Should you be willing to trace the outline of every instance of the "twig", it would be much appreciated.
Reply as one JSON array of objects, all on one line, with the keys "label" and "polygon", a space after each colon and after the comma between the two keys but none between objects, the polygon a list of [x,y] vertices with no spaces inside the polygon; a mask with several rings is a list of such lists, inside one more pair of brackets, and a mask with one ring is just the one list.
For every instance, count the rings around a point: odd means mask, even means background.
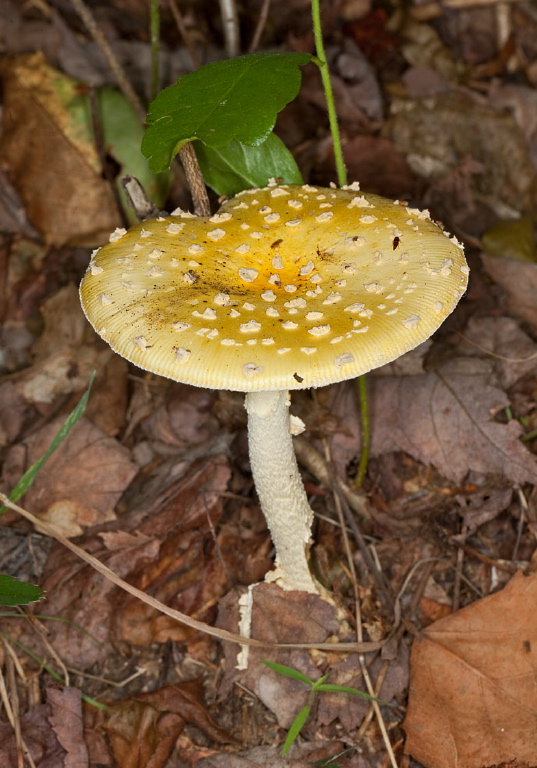
[{"label": "twig", "polygon": [[[462,547],[457,550],[456,559],[456,564],[454,586],[453,591],[452,608],[453,612],[457,611],[460,606],[460,596],[461,578],[464,559],[464,550]],[[459,537],[464,540],[468,533],[468,528],[464,523],[463,529]]]},{"label": "twig", "polygon": [[196,51],[180,10],[177,5],[176,0],[168,0],[169,5],[172,15],[186,47],[191,57],[194,68],[195,70],[201,66],[201,61]]},{"label": "twig", "polygon": [[72,4],[84,23],[88,31],[98,46],[105,57],[119,87],[134,109],[136,114],[142,123],[145,121],[146,113],[145,108],[130,82],[122,66],[118,60],[109,43],[102,31],[99,27],[89,7],[85,4],[84,0],[71,0]]},{"label": "twig", "polygon": [[297,435],[294,439],[295,452],[300,463],[303,466],[325,487],[331,489],[335,483],[338,486],[352,510],[360,517],[363,524],[371,527],[372,519],[364,496],[348,486],[341,478],[333,475],[330,470],[324,458],[309,442],[306,438]]},{"label": "twig", "polygon": [[220,7],[223,26],[226,53],[228,58],[233,58],[239,55],[240,49],[240,36],[238,14],[235,0],[220,0]]},{"label": "twig", "polygon": [[192,196],[195,214],[199,216],[210,216],[211,213],[209,200],[205,184],[194,149],[191,142],[186,142],[178,153],[185,172],[186,177]]},{"label": "twig", "polygon": [[133,209],[137,217],[141,221],[156,217],[159,212],[156,207],[148,197],[146,192],[139,180],[135,177],[131,175],[126,175],[122,177],[121,182],[129,203]]},{"label": "twig", "polygon": [[246,638],[226,630],[216,628],[169,607],[120,578],[109,568],[96,558],[72,542],[53,526],[39,519],[27,510],[12,502],[4,493],[0,492],[0,502],[18,513],[33,524],[39,531],[56,540],[99,573],[128,593],[141,600],[152,608],[169,616],[180,623],[224,641],[232,642],[241,645],[249,645],[266,648],[295,648],[329,650],[333,652],[357,652],[364,653],[378,650],[385,644],[382,642],[350,643],[334,643],[279,644]]},{"label": "twig", "polygon": [[362,556],[367,567],[374,579],[382,595],[383,601],[387,608],[393,609],[393,601],[384,582],[382,575],[372,557],[365,542],[361,532],[345,499],[340,491],[342,505],[347,523],[350,527],[356,542],[360,550]]},{"label": "twig", "polygon": [[256,51],[260,43],[261,37],[267,22],[271,0],[263,0],[263,2],[259,16],[252,40],[248,49],[249,54]]}]

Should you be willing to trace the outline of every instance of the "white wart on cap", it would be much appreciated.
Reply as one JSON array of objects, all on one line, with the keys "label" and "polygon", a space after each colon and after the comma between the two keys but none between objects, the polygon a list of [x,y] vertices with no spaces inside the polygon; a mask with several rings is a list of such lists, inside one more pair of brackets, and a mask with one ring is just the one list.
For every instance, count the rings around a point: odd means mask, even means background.
[{"label": "white wart on cap", "polygon": [[392,360],[426,340],[453,310],[466,288],[468,272],[461,245],[430,220],[428,214],[374,195],[360,193],[354,185],[341,190],[307,186],[272,186],[246,191],[223,203],[218,213],[208,219],[181,212],[114,233],[109,244],[95,252],[80,289],[83,308],[92,325],[114,350],[140,367],[175,380],[205,387],[243,391],[302,389],[322,386],[359,375]]}]

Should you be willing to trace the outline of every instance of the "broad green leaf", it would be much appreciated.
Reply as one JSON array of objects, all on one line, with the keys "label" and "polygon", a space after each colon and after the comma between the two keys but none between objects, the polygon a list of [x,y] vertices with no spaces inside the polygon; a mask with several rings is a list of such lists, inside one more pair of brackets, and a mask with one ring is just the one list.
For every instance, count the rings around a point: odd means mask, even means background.
[{"label": "broad green leaf", "polygon": [[17,580],[6,574],[0,574],[0,605],[9,606],[23,605],[32,602],[40,600],[43,595],[43,590],[36,586],[28,583]]},{"label": "broad green leaf", "polygon": [[282,750],[282,756],[285,756],[294,742],[308,718],[311,711],[311,705],[306,705],[297,715],[290,727]]},{"label": "broad green leaf", "polygon": [[313,681],[311,680],[305,675],[293,668],[273,662],[262,660],[262,663],[274,671],[283,676],[297,680],[311,686],[313,685]]},{"label": "broad green leaf", "polygon": [[193,143],[205,181],[217,194],[232,196],[245,189],[265,186],[270,178],[275,178],[283,183],[302,184],[303,180],[294,158],[278,136],[271,132],[268,137],[262,144],[251,147],[234,140],[222,147],[210,147],[199,141]]},{"label": "broad green leaf", "polygon": [[325,691],[345,693],[361,696],[362,697],[385,705],[389,705],[388,702],[385,702],[358,689],[350,687],[334,684],[321,684],[315,687],[317,691]]},{"label": "broad green leaf", "polygon": [[246,145],[255,145],[263,142],[273,129],[277,115],[297,95],[301,80],[299,66],[307,64],[311,59],[310,54],[265,52],[207,64],[194,72],[181,77],[177,83],[161,91],[150,106],[147,121],[148,126],[142,142],[142,152],[149,161],[150,169],[156,173],[168,168],[174,156],[187,141],[197,139],[212,147],[224,146],[234,139]]},{"label": "broad green leaf", "polygon": [[[67,436],[71,430],[84,413],[88,400],[92,384],[95,377],[95,372],[92,373],[87,389],[78,404],[68,416],[60,429],[53,439],[49,447],[43,456],[29,468],[16,485],[9,496],[10,501],[16,502],[26,493],[33,483],[37,475],[46,462]],[[0,507],[0,513],[4,511],[5,507]]]}]

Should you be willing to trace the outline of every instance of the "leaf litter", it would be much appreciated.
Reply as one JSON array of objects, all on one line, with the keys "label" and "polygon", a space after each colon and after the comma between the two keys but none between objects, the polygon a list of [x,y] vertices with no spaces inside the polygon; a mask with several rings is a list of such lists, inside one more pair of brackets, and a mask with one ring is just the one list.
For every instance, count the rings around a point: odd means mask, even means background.
[{"label": "leaf litter", "polygon": [[[496,221],[535,215],[537,24],[529,9],[514,3],[510,17],[520,79],[514,86],[506,75],[509,48],[497,47],[494,7],[436,12],[435,29],[413,4],[399,29],[383,9],[349,1],[326,11],[326,29],[349,171],[366,190],[426,205],[460,237],[468,236],[472,279],[466,300],[433,341],[368,377],[373,453],[365,489],[364,542],[351,541],[365,641],[384,644],[364,659],[380,696],[392,704],[381,709],[399,766],[411,757],[427,768],[521,768],[535,764],[534,584],[537,388],[535,265],[480,254],[479,240]],[[16,55],[4,65],[4,156],[11,186],[6,231],[21,233],[2,242],[2,343],[0,397],[1,490],[9,490],[46,447],[97,369],[98,376],[85,417],[49,463],[22,502],[37,515],[54,523],[132,584],[187,614],[237,632],[239,594],[271,568],[271,542],[251,488],[241,401],[157,380],[129,367],[98,340],[85,323],[74,287],[89,256],[72,245],[101,244],[119,216],[92,144],[74,140],[64,101],[39,99],[30,89],[37,77],[50,88],[60,70],[90,86],[110,83],[100,54],[68,15],[51,16],[2,0],[6,50]],[[2,618],[2,630],[109,710],[82,709],[78,690],[55,681],[18,647],[17,699],[21,736],[39,768],[79,765],[129,766],[303,766],[320,763],[362,768],[388,764],[380,729],[363,699],[323,693],[289,759],[279,758],[286,730],[303,703],[304,690],[260,665],[261,657],[297,668],[314,679],[330,673],[330,682],[366,688],[357,652],[251,649],[248,670],[235,670],[237,647],[201,635],[127,595],[59,545],[32,534],[25,558],[19,553],[8,562],[37,578],[48,598],[24,618]],[[254,590],[254,634],[279,642],[349,641],[356,638],[357,617],[331,473],[350,490],[361,446],[355,383],[294,397],[294,410],[308,425],[304,439],[317,450],[305,479],[318,518],[312,559],[318,579],[337,596],[334,606],[305,595],[282,595],[270,584]],[[309,182],[326,184],[335,177],[317,72],[305,68],[304,87],[277,124]],[[99,5],[100,19],[115,31],[119,54],[135,84],[145,88],[149,61],[145,22],[136,3],[124,0],[120,14],[115,3]],[[310,53],[311,39],[303,5],[293,1],[273,8],[262,45]],[[219,38],[200,2],[188,9],[188,28],[210,57],[221,57]],[[172,24],[163,26],[163,57],[169,82],[189,68],[189,56]],[[1,567],[13,550],[12,537],[30,537],[31,528],[10,510],[3,517]],[[8,720],[0,722],[0,763],[15,767],[20,745]],[[245,31],[255,25],[257,10],[249,2],[243,7]],[[186,192],[176,184],[169,207],[186,202]],[[47,56],[35,57],[35,34]]]}]

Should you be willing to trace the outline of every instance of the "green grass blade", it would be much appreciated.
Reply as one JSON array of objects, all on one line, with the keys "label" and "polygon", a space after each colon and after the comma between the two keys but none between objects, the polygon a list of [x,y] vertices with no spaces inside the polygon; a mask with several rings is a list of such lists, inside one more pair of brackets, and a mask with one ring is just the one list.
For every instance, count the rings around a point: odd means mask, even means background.
[{"label": "green grass blade", "polygon": [[[60,429],[53,439],[49,447],[43,456],[29,468],[16,485],[9,496],[10,501],[17,502],[30,488],[38,474],[50,457],[64,440],[83,414],[86,408],[90,392],[96,373],[92,372],[88,387],[78,404],[69,415]],[[3,505],[0,509],[0,514],[7,508]]]},{"label": "green grass blade", "polygon": [[311,687],[314,685],[314,681],[310,680],[308,677],[297,670],[280,664],[262,660],[262,663],[274,671],[281,675],[304,683]]},{"label": "green grass blade", "polygon": [[282,757],[285,756],[296,739],[308,718],[311,711],[311,705],[306,705],[297,715],[289,729],[282,751]]}]

